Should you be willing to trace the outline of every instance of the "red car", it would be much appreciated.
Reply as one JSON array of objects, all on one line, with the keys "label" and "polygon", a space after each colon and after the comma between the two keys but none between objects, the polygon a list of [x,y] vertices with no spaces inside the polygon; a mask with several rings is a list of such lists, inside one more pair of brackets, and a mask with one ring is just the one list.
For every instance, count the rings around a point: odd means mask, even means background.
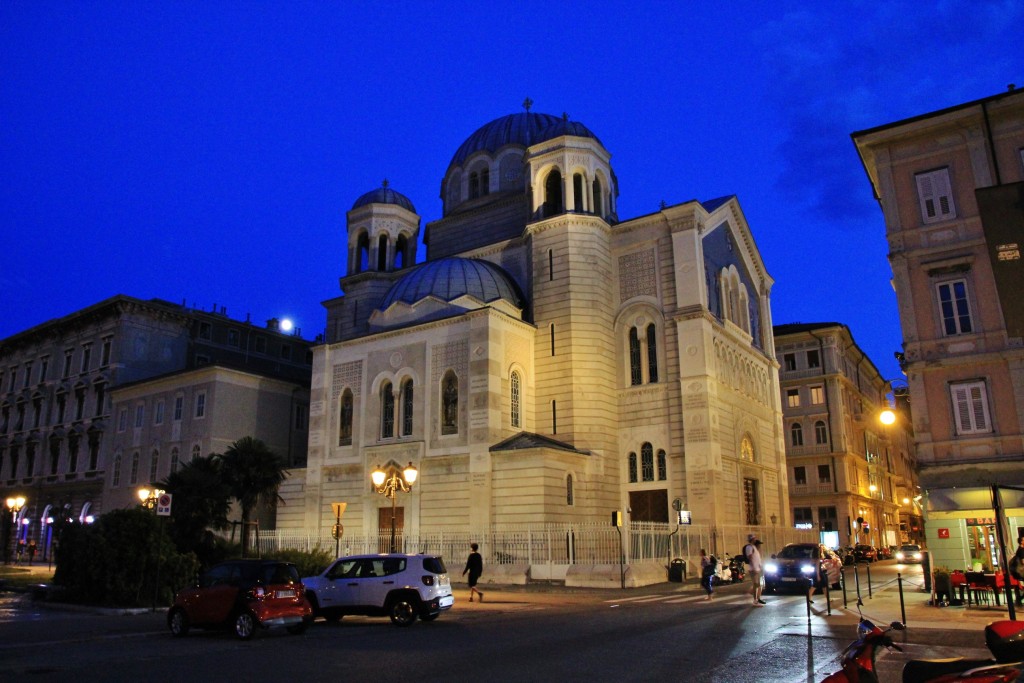
[{"label": "red car", "polygon": [[866,544],[859,544],[854,547],[853,553],[856,562],[862,562],[873,563],[877,558],[877,551],[873,546]]},{"label": "red car", "polygon": [[292,634],[302,634],[312,619],[312,608],[307,599],[295,565],[280,560],[233,560],[215,566],[201,576],[196,586],[180,591],[168,612],[167,621],[173,635],[179,637],[187,635],[191,627],[232,629],[238,638],[247,640],[253,637],[258,629],[283,626]]}]

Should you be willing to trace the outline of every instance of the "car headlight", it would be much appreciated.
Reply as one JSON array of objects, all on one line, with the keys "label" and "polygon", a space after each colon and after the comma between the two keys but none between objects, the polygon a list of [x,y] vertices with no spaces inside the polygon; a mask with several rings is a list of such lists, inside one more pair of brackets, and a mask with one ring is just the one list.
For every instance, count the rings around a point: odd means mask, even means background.
[{"label": "car headlight", "polygon": [[779,569],[778,564],[771,562],[765,564],[765,572],[772,574],[778,573]]},{"label": "car headlight", "polygon": [[800,571],[804,574],[811,574],[815,573],[815,568],[810,565],[802,565]]},{"label": "car headlight", "polygon": [[917,552],[913,554],[913,559],[918,561],[922,560],[922,554],[918,552]]},{"label": "car headlight", "polygon": [[896,554],[896,558],[897,560],[902,562],[905,558],[905,554],[901,552],[897,552]]}]

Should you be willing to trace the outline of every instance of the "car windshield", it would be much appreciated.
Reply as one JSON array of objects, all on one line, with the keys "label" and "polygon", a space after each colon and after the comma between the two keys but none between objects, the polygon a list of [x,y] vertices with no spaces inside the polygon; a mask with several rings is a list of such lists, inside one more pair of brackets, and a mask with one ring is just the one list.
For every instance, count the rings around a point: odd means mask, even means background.
[{"label": "car windshield", "polygon": [[777,554],[777,558],[782,559],[815,559],[815,546],[797,545],[790,545],[785,547]]},{"label": "car windshield", "polygon": [[910,552],[916,552],[920,550],[920,547],[917,545],[905,545],[901,547],[901,551]]}]

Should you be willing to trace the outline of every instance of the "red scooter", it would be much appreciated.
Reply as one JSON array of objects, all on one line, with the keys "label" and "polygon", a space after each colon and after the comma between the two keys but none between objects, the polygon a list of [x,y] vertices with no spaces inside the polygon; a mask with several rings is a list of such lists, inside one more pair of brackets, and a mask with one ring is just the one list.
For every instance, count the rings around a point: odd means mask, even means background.
[{"label": "red scooter", "polygon": [[[986,643],[996,660],[969,660],[961,658],[934,660],[911,660],[905,664],[902,674],[902,683],[1011,683],[1018,680],[1024,667],[1024,621],[998,621],[988,625],[985,630]],[[841,670],[826,677],[823,683],[879,683],[874,661],[879,647],[901,651],[888,634],[891,630],[905,630],[903,624],[895,622],[883,630],[862,617],[858,625],[858,639],[845,650],[841,662]]]}]

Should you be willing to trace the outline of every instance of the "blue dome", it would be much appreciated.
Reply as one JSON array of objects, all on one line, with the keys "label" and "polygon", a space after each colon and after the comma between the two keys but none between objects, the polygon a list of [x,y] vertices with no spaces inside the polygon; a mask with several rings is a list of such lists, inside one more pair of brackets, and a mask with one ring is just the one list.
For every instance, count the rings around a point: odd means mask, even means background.
[{"label": "blue dome", "polygon": [[465,295],[469,295],[485,303],[503,299],[519,308],[523,308],[523,299],[518,288],[509,275],[497,265],[482,260],[453,257],[445,257],[419,265],[392,286],[379,308],[383,312],[394,303],[400,301],[411,305],[425,298],[433,296],[447,303]]},{"label": "blue dome", "polygon": [[597,139],[595,135],[581,123],[569,121],[565,118],[551,115],[531,112],[522,112],[501,117],[481,127],[468,138],[458,149],[452,159],[449,167],[460,166],[470,156],[479,151],[486,151],[493,153],[507,145],[513,144],[527,147],[563,135],[572,135]]},{"label": "blue dome", "polygon": [[391,189],[386,185],[366,193],[359,197],[353,205],[352,210],[372,203],[387,204],[394,204],[400,206],[413,213],[416,213],[413,204],[407,197],[400,193]]}]

